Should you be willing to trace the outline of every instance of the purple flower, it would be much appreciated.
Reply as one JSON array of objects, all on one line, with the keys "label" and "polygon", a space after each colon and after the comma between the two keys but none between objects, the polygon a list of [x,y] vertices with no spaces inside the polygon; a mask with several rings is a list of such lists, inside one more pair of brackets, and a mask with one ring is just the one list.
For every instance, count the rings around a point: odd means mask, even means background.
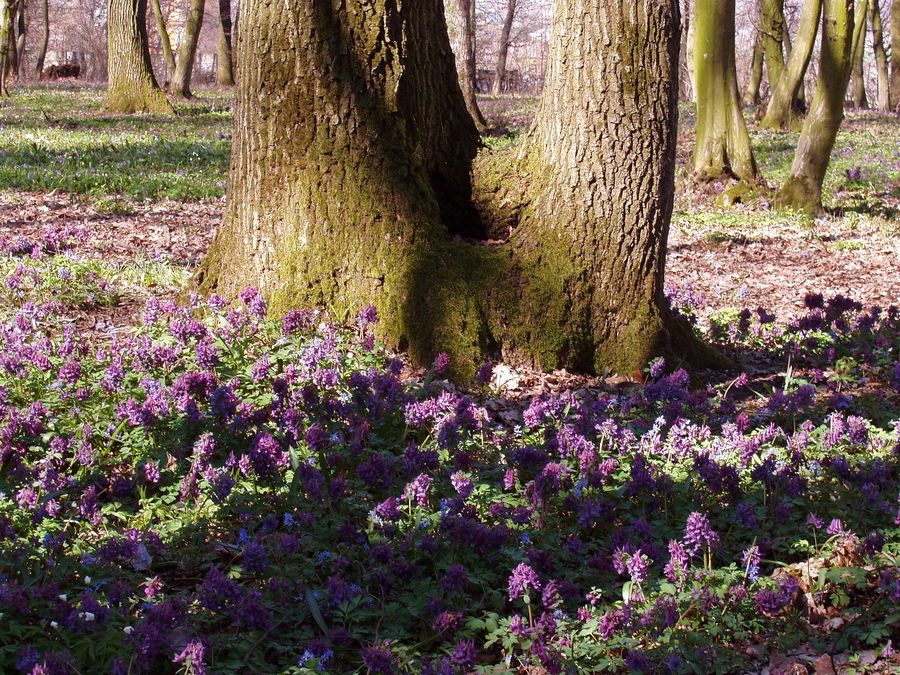
[{"label": "purple flower", "polygon": [[428,505],[428,498],[431,487],[433,483],[433,479],[428,475],[423,473],[418,475],[414,480],[407,485],[403,495],[404,498],[414,500],[420,506],[424,507]]},{"label": "purple flower", "polygon": [[476,384],[480,386],[485,386],[490,382],[493,372],[493,366],[490,361],[487,361],[477,370],[475,378]]},{"label": "purple flower", "polygon": [[521,562],[513,571],[509,578],[508,585],[509,599],[513,600],[517,599],[525,594],[530,587],[536,590],[541,590],[541,584],[535,571],[531,567]]},{"label": "purple flower", "polygon": [[830,523],[827,529],[827,533],[831,536],[836,536],[844,533],[844,527],[842,522],[840,519],[834,518]]},{"label": "purple flower", "polygon": [[376,323],[378,320],[377,308],[371,305],[362,309],[359,313],[356,320],[357,324],[361,327]]},{"label": "purple flower", "polygon": [[824,526],[824,521],[818,517],[814,512],[810,512],[807,517],[805,524],[815,529],[822,529]]},{"label": "purple flower", "polygon": [[704,514],[697,512],[692,512],[687,519],[684,538],[685,548],[689,554],[693,556],[705,546],[713,548],[719,543],[719,535],[712,529],[708,518]]},{"label": "purple flower", "polygon": [[451,636],[463,627],[463,617],[462,613],[453,611],[442,611],[435,619],[432,626],[433,630],[442,635]]},{"label": "purple flower", "polygon": [[203,643],[195,639],[191,639],[186,645],[182,651],[173,658],[173,663],[184,663],[184,667],[190,667],[190,672],[194,675],[206,675],[205,650]]},{"label": "purple flower", "polygon": [[759,576],[760,552],[758,546],[754,545],[743,552],[741,560],[746,572],[747,578],[752,582],[758,581]]},{"label": "purple flower", "polygon": [[464,499],[468,497],[471,494],[473,487],[472,481],[468,475],[461,471],[456,471],[451,476],[451,483],[459,495]]},{"label": "purple flower", "polygon": [[459,564],[455,564],[450,567],[445,576],[440,583],[445,592],[450,593],[457,591],[462,590],[468,582],[468,576],[463,565]]},{"label": "purple flower", "polygon": [[465,668],[471,668],[476,663],[477,654],[473,639],[459,641],[453,651],[450,658],[453,663]]},{"label": "purple flower", "polygon": [[363,664],[372,675],[391,675],[394,671],[394,659],[389,647],[387,644],[381,643],[362,648],[362,658]]},{"label": "purple flower", "polygon": [[442,352],[437,355],[434,361],[433,370],[435,374],[440,374],[444,372],[449,365],[450,361],[450,358],[448,354]]},{"label": "purple flower", "polygon": [[267,312],[267,308],[266,303],[261,294],[256,288],[249,287],[240,292],[240,298],[247,308],[251,316],[260,319],[265,319]]}]

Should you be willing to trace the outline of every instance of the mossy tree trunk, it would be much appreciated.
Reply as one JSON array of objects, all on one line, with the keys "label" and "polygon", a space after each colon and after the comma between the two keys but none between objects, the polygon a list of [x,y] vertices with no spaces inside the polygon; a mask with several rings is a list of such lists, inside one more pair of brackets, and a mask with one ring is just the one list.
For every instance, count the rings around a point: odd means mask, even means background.
[{"label": "mossy tree trunk", "polygon": [[216,81],[219,86],[233,86],[234,82],[232,43],[232,29],[231,6],[230,0],[219,0],[219,19],[217,49],[217,66]]},{"label": "mossy tree trunk", "polygon": [[105,103],[106,111],[116,113],[173,113],[172,107],[159,87],[154,76],[150,59],[145,21],[146,13],[146,0],[107,0],[108,31],[108,82]]},{"label": "mossy tree trunk", "polygon": [[765,57],[765,61],[770,89],[774,90],[781,76],[784,65],[784,55],[783,44],[785,23],[784,14],[784,0],[763,0],[761,9],[760,22],[760,31]]},{"label": "mossy tree trunk", "polygon": [[878,86],[876,108],[882,112],[890,111],[889,91],[890,87],[889,83],[888,64],[884,46],[883,30],[881,12],[878,0],[869,0],[869,20],[872,28],[873,38],[873,53],[876,65],[876,69]]},{"label": "mossy tree trunk", "polygon": [[760,126],[775,129],[790,129],[796,120],[794,102],[798,91],[806,72],[812,54],[821,14],[822,0],[805,0],[802,8],[797,36],[781,78],[774,90]]},{"label": "mossy tree trunk", "polygon": [[8,81],[9,47],[11,39],[12,25],[12,14],[9,0],[0,0],[0,95],[8,95]]},{"label": "mossy tree trunk", "polygon": [[498,46],[497,64],[492,89],[493,95],[499,95],[504,89],[506,77],[507,63],[511,32],[516,10],[517,0],[507,0],[506,12],[501,30],[500,38]]},{"label": "mossy tree trunk", "polygon": [[41,28],[40,41],[36,55],[35,72],[40,79],[43,73],[44,64],[48,47],[50,29],[48,0],[41,0],[40,5],[40,18]]},{"label": "mossy tree trunk", "polygon": [[486,121],[478,105],[476,96],[477,86],[476,44],[475,21],[475,0],[455,0],[462,27],[461,43],[462,47],[462,56],[459,60],[459,81],[467,109],[477,128],[482,131],[486,126]]},{"label": "mossy tree trunk", "polygon": [[814,214],[821,212],[822,208],[821,190],[838,130],[843,118],[843,103],[849,81],[854,28],[853,0],[824,0],[823,7],[821,49],[817,84],[809,113],[804,123],[789,176],[775,200],[775,207],[788,208]]},{"label": "mossy tree trunk", "polygon": [[900,0],[892,0],[891,9],[891,22],[890,87],[889,97],[891,110],[900,112]]},{"label": "mossy tree trunk", "polygon": [[740,105],[735,64],[735,0],[696,0],[694,14],[694,54],[697,108],[697,126],[693,165],[694,175],[700,180],[714,180],[728,175],[753,182],[758,179],[758,171]]},{"label": "mossy tree trunk", "polygon": [[[663,259],[674,190],[678,13],[676,0],[582,0],[556,3],[546,95],[533,128],[515,158],[484,154],[476,170],[483,221],[473,207],[470,175],[479,140],[457,81],[440,3],[392,3],[351,0],[336,6],[328,0],[250,0],[240,5],[235,132],[225,220],[195,280],[201,289],[234,298],[245,285],[259,286],[276,312],[299,306],[328,306],[338,317],[371,303],[379,307],[381,336],[425,364],[440,350],[450,353],[456,377],[470,377],[486,355],[502,355],[510,361],[595,372],[604,367],[631,374],[658,352],[713,359],[665,309],[662,292]],[[501,226],[506,241],[489,243],[484,239]]]},{"label": "mossy tree trunk", "polygon": [[205,0],[190,0],[188,12],[181,41],[179,46],[174,77],[170,83],[169,92],[177,98],[188,99],[192,97],[190,85],[199,37],[203,22]]},{"label": "mossy tree trunk", "polygon": [[855,6],[854,17],[854,29],[851,56],[851,98],[853,106],[858,109],[868,108],[868,103],[865,86],[864,69],[865,40],[869,0],[859,0]]},{"label": "mossy tree trunk", "polygon": [[152,6],[155,18],[157,30],[160,38],[166,70],[165,86],[168,86],[174,79],[176,65],[175,56],[172,47],[164,15],[160,4],[160,0],[152,0]]},{"label": "mossy tree trunk", "polygon": [[754,106],[760,104],[760,93],[764,67],[764,53],[762,47],[762,43],[761,36],[758,34],[754,42],[751,63],[750,74],[744,94],[743,99],[744,104]]}]

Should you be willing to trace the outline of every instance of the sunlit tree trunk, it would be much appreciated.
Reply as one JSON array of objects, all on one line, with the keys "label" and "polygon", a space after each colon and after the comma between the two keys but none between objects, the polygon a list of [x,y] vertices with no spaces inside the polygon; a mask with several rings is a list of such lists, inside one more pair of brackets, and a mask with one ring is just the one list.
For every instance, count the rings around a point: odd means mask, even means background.
[{"label": "sunlit tree trunk", "polygon": [[760,102],[760,91],[763,74],[764,56],[761,38],[758,34],[753,47],[750,75],[743,97],[743,102],[747,105],[758,105]]},{"label": "sunlit tree trunk", "polygon": [[892,0],[891,9],[891,50],[890,61],[891,69],[890,78],[890,106],[891,110],[900,112],[900,0]]},{"label": "sunlit tree trunk", "polygon": [[809,114],[804,123],[789,177],[775,199],[775,207],[788,208],[814,214],[822,210],[822,185],[829,163],[836,136],[843,118],[843,103],[849,81],[854,29],[853,0],[823,0],[823,24],[818,79]]},{"label": "sunlit tree trunk", "polygon": [[735,0],[696,0],[694,15],[695,44],[694,51],[697,109],[697,128],[693,164],[694,175],[701,180],[713,180],[725,175],[731,175],[743,180],[754,181],[759,177],[745,122],[741,112],[735,65]]},{"label": "sunlit tree trunk", "polygon": [[8,78],[9,56],[9,47],[11,39],[12,27],[12,18],[10,4],[9,0],[0,0],[0,95],[8,95]]},{"label": "sunlit tree trunk", "polygon": [[232,45],[232,31],[231,4],[230,0],[219,0],[219,19],[217,49],[217,68],[216,83],[221,86],[234,86],[234,79]]},{"label": "sunlit tree trunk", "polygon": [[157,30],[161,42],[166,70],[166,86],[173,81],[175,73],[176,63],[174,53],[172,49],[171,42],[164,16],[159,0],[152,0],[152,6],[156,22]]},{"label": "sunlit tree trunk", "polygon": [[498,51],[497,64],[492,89],[493,95],[499,95],[503,90],[506,77],[507,61],[508,53],[510,45],[510,37],[516,10],[517,0],[507,0],[507,6],[498,46]]},{"label": "sunlit tree trunk", "polygon": [[797,37],[778,84],[774,89],[761,126],[774,129],[789,129],[795,120],[793,102],[805,75],[814,45],[821,14],[822,0],[805,0],[802,9]]},{"label": "sunlit tree trunk", "polygon": [[[876,106],[879,111],[886,112],[890,111],[889,92],[889,79],[887,58],[884,47],[883,30],[881,12],[878,0],[869,0],[869,17],[873,35],[873,50],[876,68],[878,86]],[[896,28],[900,31],[900,25]]]},{"label": "sunlit tree trunk", "polygon": [[35,71],[37,76],[41,77],[43,73],[43,69],[49,42],[49,37],[50,29],[48,0],[40,0],[40,11],[41,33],[40,41],[36,57]]},{"label": "sunlit tree trunk", "polygon": [[681,101],[689,102],[694,100],[694,91],[692,57],[692,32],[691,11],[690,2],[685,1],[683,6],[685,7],[681,14],[682,18],[681,31],[681,44],[679,62],[679,97]]},{"label": "sunlit tree trunk", "polygon": [[[483,221],[472,207],[470,173],[479,140],[457,81],[440,3],[383,3],[372,13],[366,0],[247,0],[241,3],[237,56],[237,101],[234,142],[225,219],[195,281],[204,289],[234,298],[244,285],[259,286],[276,312],[297,306],[329,306],[339,316],[373,302],[379,308],[381,337],[406,350],[416,363],[426,363],[439,351],[449,352],[456,375],[470,378],[487,353],[547,368],[639,370],[658,352],[707,355],[665,308],[662,291],[663,259],[674,191],[678,14],[676,0],[582,0],[557,2],[551,41],[547,91],[535,123],[516,156],[485,155],[477,172]],[[484,242],[496,219],[504,221],[504,242]]]},{"label": "sunlit tree trunk", "polygon": [[868,0],[859,0],[854,10],[854,28],[851,58],[851,93],[853,106],[858,109],[867,108],[868,104],[865,87],[864,68],[865,41],[868,7]]},{"label": "sunlit tree trunk", "polygon": [[150,59],[145,21],[146,11],[146,0],[107,0],[108,26],[108,82],[105,103],[106,111],[121,113],[147,112],[154,113],[170,113],[174,110],[158,85],[154,76]]},{"label": "sunlit tree trunk", "polygon": [[476,99],[477,81],[475,18],[475,0],[456,0],[462,27],[462,44],[463,48],[459,66],[459,80],[467,109],[478,129],[486,128],[486,121],[481,112]]},{"label": "sunlit tree trunk", "polygon": [[784,0],[763,0],[760,21],[760,29],[770,90],[774,90],[781,76],[784,65],[783,43],[785,22],[783,8]]},{"label": "sunlit tree trunk", "polygon": [[16,47],[15,51],[17,58],[15,66],[15,70],[17,77],[22,77],[25,63],[25,47],[28,29],[30,24],[28,7],[25,0],[18,0],[15,26],[16,24]]},{"label": "sunlit tree trunk", "polygon": [[205,0],[191,0],[180,45],[178,50],[175,73],[168,91],[177,98],[187,99],[192,97],[190,84],[196,53],[197,45],[203,20]]}]

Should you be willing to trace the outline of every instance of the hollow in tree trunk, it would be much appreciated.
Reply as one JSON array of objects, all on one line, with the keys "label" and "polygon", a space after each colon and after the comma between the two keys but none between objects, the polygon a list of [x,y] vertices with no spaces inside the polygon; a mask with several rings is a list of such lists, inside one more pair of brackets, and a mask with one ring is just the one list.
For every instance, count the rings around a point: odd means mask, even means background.
[{"label": "hollow in tree trunk", "polygon": [[762,127],[774,129],[789,129],[797,119],[793,103],[805,75],[811,56],[820,21],[822,0],[805,0],[802,8],[797,36],[781,78],[774,89],[761,124]]},{"label": "hollow in tree trunk", "polygon": [[173,113],[172,107],[159,87],[154,76],[150,59],[145,21],[146,13],[146,0],[108,0],[108,80],[105,107],[108,112],[121,113]]},{"label": "hollow in tree trunk", "polygon": [[[665,308],[662,291],[663,259],[674,190],[678,13],[676,0],[582,0],[556,3],[546,98],[517,159],[508,165],[492,155],[480,162],[482,222],[472,207],[470,173],[479,138],[458,85],[440,4],[376,4],[355,0],[336,5],[328,0],[250,0],[241,4],[235,137],[224,223],[195,279],[200,288],[234,298],[245,285],[259,286],[276,312],[303,305],[330,306],[338,316],[372,303],[379,307],[381,335],[392,345],[407,349],[415,363],[427,363],[439,351],[449,352],[456,377],[470,377],[485,356],[501,353],[510,361],[591,371],[606,367],[631,374],[659,352],[714,359]],[[510,230],[503,244],[479,242],[501,217]]]},{"label": "hollow in tree trunk", "polygon": [[851,58],[851,93],[853,106],[858,109],[868,108],[868,102],[865,88],[864,65],[865,42],[868,6],[868,0],[859,0],[855,6],[854,17],[854,28]]},{"label": "hollow in tree trunk", "polygon": [[43,73],[44,64],[48,47],[50,30],[48,0],[40,0],[40,10],[41,32],[40,41],[36,57],[35,70],[36,75],[40,78]]},{"label": "hollow in tree trunk", "polygon": [[231,6],[230,0],[218,0],[219,6],[219,19],[217,49],[217,62],[216,81],[219,86],[234,86],[234,80],[232,46],[232,29]]},{"label": "hollow in tree trunk", "polygon": [[[890,87],[889,83],[888,64],[884,46],[883,30],[881,12],[878,0],[869,0],[869,20],[872,28],[873,38],[873,53],[876,65],[877,81],[878,85],[876,106],[879,111],[884,112],[890,111],[889,92]],[[899,25],[896,30],[900,30]]]},{"label": "hollow in tree trunk", "polygon": [[714,180],[724,175],[730,175],[746,181],[756,181],[758,177],[756,164],[740,105],[735,64],[735,0],[696,0],[694,14],[694,52],[697,110],[697,126],[693,165],[694,176],[700,180]]},{"label": "hollow in tree trunk", "polygon": [[505,90],[505,82],[507,75],[507,62],[511,32],[516,10],[517,0],[507,0],[506,12],[502,26],[498,48],[497,64],[492,89],[493,95],[498,95]]},{"label": "hollow in tree trunk", "polygon": [[750,74],[743,98],[744,105],[754,105],[760,104],[760,91],[763,74],[764,56],[761,37],[758,34],[755,40],[752,54]]},{"label": "hollow in tree trunk", "polygon": [[167,86],[173,81],[176,67],[176,62],[164,16],[159,0],[151,0],[156,23],[157,31],[159,35],[166,69],[166,74],[165,85]]},{"label": "hollow in tree trunk", "polygon": [[821,48],[817,83],[809,113],[804,123],[789,176],[775,199],[775,206],[779,208],[790,208],[812,214],[822,212],[821,190],[838,130],[843,118],[843,103],[849,81],[854,28],[853,0],[823,0],[823,7]]}]

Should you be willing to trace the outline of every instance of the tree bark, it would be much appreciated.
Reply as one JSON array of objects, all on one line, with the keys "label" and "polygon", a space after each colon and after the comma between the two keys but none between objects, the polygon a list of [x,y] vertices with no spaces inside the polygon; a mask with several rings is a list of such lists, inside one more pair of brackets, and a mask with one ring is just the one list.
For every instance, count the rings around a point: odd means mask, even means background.
[{"label": "tree bark", "polygon": [[693,73],[692,62],[693,53],[692,48],[692,36],[693,26],[691,20],[691,10],[690,3],[685,0],[684,4],[685,8],[681,13],[682,18],[681,33],[681,44],[679,60],[679,100],[686,102],[692,102],[694,98]]},{"label": "tree bark", "polygon": [[492,89],[493,95],[498,95],[505,90],[505,85],[508,53],[510,45],[510,37],[516,10],[517,0],[507,0],[507,6],[498,46],[498,51],[497,64]]},{"label": "tree bark", "polygon": [[41,13],[40,17],[41,25],[41,37],[36,58],[35,72],[38,77],[42,77],[45,60],[49,42],[49,37],[50,29],[48,0],[41,0]]},{"label": "tree bark", "polygon": [[810,110],[804,124],[788,179],[776,197],[775,206],[779,208],[790,208],[815,215],[822,210],[821,190],[838,130],[843,118],[843,103],[849,81],[854,30],[853,0],[823,0],[822,35],[818,79]]},{"label": "tree bark", "polygon": [[[350,0],[336,6],[328,0],[251,0],[241,3],[235,135],[225,219],[195,280],[201,289],[234,298],[249,283],[261,288],[276,313],[297,306],[329,306],[338,317],[370,303],[379,307],[381,337],[422,365],[440,351],[450,353],[455,377],[471,377],[486,354],[501,354],[509,361],[598,372],[605,367],[629,374],[661,351],[706,354],[663,306],[663,258],[674,189],[678,13],[676,0],[581,0],[557,3],[545,100],[515,161],[505,163],[501,155],[484,155],[476,172],[484,225],[472,206],[470,175],[479,140],[458,85],[440,3],[378,3]],[[483,242],[497,219],[507,226],[503,244]]]},{"label": "tree bark", "polygon": [[796,122],[794,102],[798,91],[805,75],[812,54],[821,14],[822,0],[805,0],[802,9],[797,37],[778,84],[774,90],[761,125],[766,128],[787,130]]},{"label": "tree bark", "polygon": [[107,112],[126,113],[173,113],[172,107],[159,87],[154,76],[150,59],[145,21],[146,13],[146,0],[107,0],[108,28],[108,82],[105,103]]},{"label": "tree bark", "polygon": [[868,0],[859,0],[855,7],[854,14],[854,30],[851,57],[851,93],[853,106],[858,109],[868,108],[868,103],[865,87],[864,72],[864,64],[865,42],[868,6]]},{"label": "tree bark", "polygon": [[230,0],[219,0],[219,19],[217,53],[217,85],[222,86],[234,86],[234,79],[232,45],[232,31],[231,4]]},{"label": "tree bark", "polygon": [[160,3],[160,0],[152,0],[152,6],[154,13],[158,35],[159,33],[166,69],[166,77],[165,86],[168,86],[174,79],[176,64],[174,53],[172,49],[170,38]]},{"label": "tree bark", "polygon": [[781,76],[784,65],[783,41],[785,24],[783,6],[785,0],[763,0],[760,21],[760,30],[765,56],[765,61],[768,77],[770,90],[774,91]]},{"label": "tree bark", "polygon": [[878,0],[870,0],[869,7],[869,18],[873,34],[873,52],[875,60],[878,86],[876,106],[879,111],[884,112],[890,111],[890,90],[887,58],[884,47],[883,30],[881,12]]},{"label": "tree bark", "polygon": [[694,15],[695,45],[695,67],[697,110],[697,131],[693,165],[694,175],[700,180],[714,180],[724,175],[730,175],[743,180],[754,181],[758,180],[758,172],[745,122],[742,115],[737,84],[735,60],[735,0],[696,0]]},{"label": "tree bark", "polygon": [[891,69],[890,92],[890,104],[891,110],[900,112],[900,0],[892,0],[891,9],[891,50],[890,61]]},{"label": "tree bark", "polygon": [[758,105],[760,102],[760,91],[763,74],[764,58],[764,53],[762,47],[762,41],[759,34],[755,40],[753,49],[750,76],[744,94],[743,101],[745,105]]},{"label": "tree bark", "polygon": [[0,95],[8,95],[9,49],[11,39],[12,21],[11,9],[9,0],[0,0]]},{"label": "tree bark", "polygon": [[483,130],[486,126],[486,121],[481,112],[476,99],[477,83],[475,17],[475,0],[457,0],[457,7],[461,18],[463,54],[460,60],[459,80],[467,109],[478,129]]},{"label": "tree bark", "polygon": [[18,0],[17,6],[16,25],[16,47],[15,52],[17,57],[15,67],[16,76],[20,78],[24,75],[23,71],[25,62],[25,47],[28,29],[30,24],[27,4],[25,0]]},{"label": "tree bark", "polygon": [[197,45],[203,20],[205,0],[191,0],[181,42],[179,46],[174,77],[170,84],[169,93],[177,98],[188,99],[192,97],[190,84],[196,53]]}]

